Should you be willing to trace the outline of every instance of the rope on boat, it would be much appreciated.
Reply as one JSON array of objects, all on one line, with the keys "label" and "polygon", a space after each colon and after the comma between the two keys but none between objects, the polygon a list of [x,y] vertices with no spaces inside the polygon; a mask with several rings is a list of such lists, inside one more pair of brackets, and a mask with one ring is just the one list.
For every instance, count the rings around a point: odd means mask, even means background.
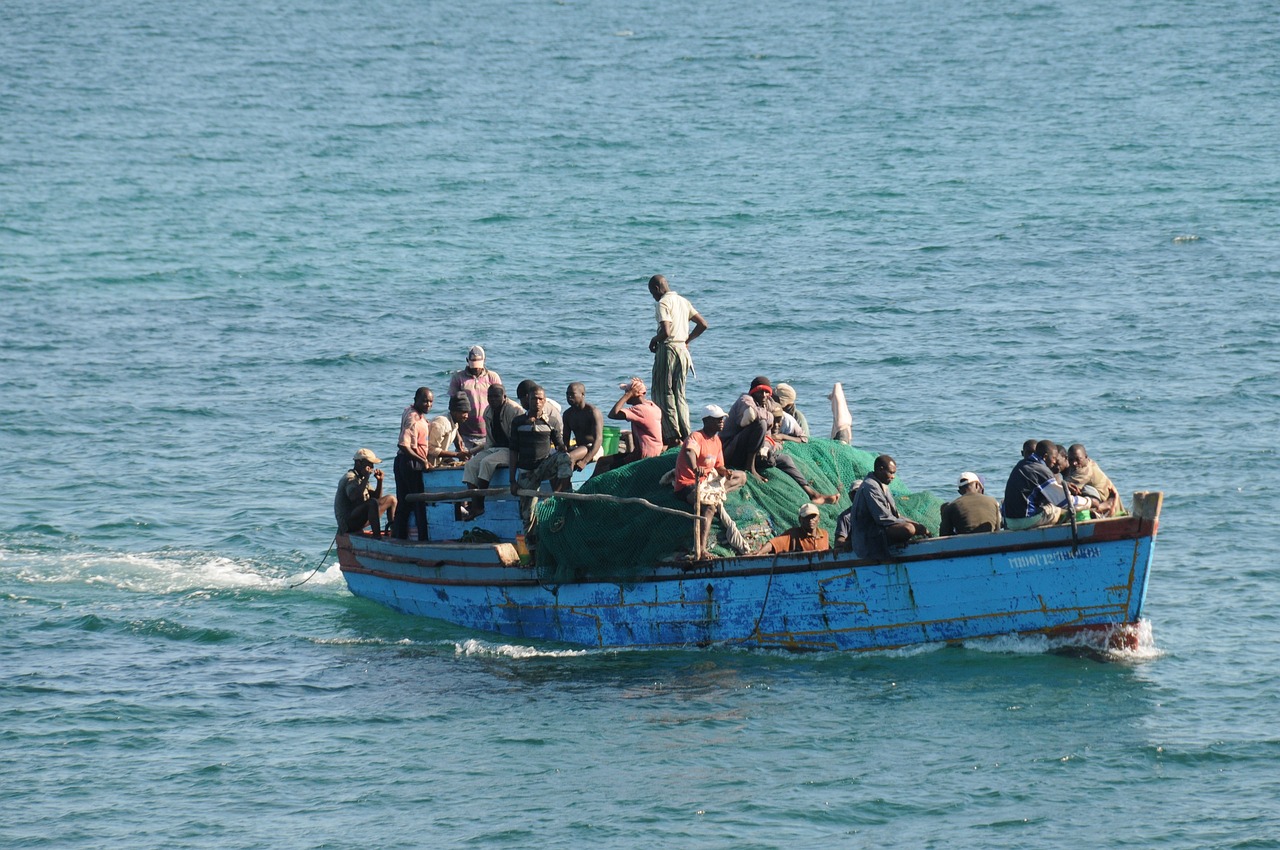
[{"label": "rope on boat", "polygon": [[299,582],[289,585],[287,589],[293,589],[298,587],[310,580],[321,568],[333,550],[337,537],[336,533],[327,551],[315,568],[306,578]]}]

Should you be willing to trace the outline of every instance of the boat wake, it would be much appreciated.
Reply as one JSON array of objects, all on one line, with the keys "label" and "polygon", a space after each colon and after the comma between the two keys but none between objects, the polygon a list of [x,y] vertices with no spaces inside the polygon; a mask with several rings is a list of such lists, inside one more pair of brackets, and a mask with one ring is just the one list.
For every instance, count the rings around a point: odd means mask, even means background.
[{"label": "boat wake", "polygon": [[6,569],[20,583],[32,585],[84,585],[106,587],[134,593],[175,594],[212,594],[225,591],[252,590],[271,591],[288,589],[306,580],[306,587],[333,590],[345,587],[339,566],[335,560],[313,576],[311,566],[301,570],[295,563],[286,567],[254,559],[239,559],[193,550],[166,550],[136,553],[102,552],[59,553],[0,549],[0,569]]},{"label": "boat wake", "polygon": [[1009,635],[966,641],[962,644],[965,649],[987,653],[1031,655],[1050,654],[1079,655],[1101,661],[1128,663],[1143,663],[1162,657],[1163,651],[1156,647],[1150,620],[1140,619],[1138,623],[1062,637],[1052,637],[1045,635]]}]

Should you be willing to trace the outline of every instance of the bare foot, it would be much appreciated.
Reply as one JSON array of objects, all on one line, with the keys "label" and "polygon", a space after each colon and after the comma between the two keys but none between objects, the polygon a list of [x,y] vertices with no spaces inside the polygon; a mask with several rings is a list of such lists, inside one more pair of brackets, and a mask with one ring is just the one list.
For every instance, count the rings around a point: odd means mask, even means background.
[{"label": "bare foot", "polygon": [[821,494],[816,494],[811,497],[813,502],[816,504],[834,504],[838,502],[840,498],[838,494],[825,495]]}]

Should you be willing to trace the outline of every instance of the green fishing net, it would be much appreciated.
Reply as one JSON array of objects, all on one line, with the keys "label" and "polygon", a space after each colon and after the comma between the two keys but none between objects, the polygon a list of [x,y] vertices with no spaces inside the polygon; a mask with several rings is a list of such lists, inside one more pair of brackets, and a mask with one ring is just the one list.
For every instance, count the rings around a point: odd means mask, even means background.
[{"label": "green fishing net", "polygon": [[[657,457],[638,461],[588,480],[577,492],[643,498],[656,505],[689,512],[687,520],[638,505],[548,498],[538,503],[536,564],[541,579],[553,583],[588,579],[626,583],[646,573],[653,564],[681,560],[693,547],[694,519],[691,506],[677,499],[670,486],[659,483],[663,475],[674,468],[677,451],[673,449]],[[765,541],[797,524],[797,510],[809,498],[797,483],[778,469],[762,470],[768,481],[752,480],[726,498],[725,509],[753,550]],[[820,506],[822,527],[834,538],[835,518],[849,506],[849,485],[866,477],[877,454],[831,440],[813,440],[807,443],[785,442],[783,448],[818,492],[842,496],[837,504]],[[933,535],[938,532],[941,500],[929,492],[912,493],[897,479],[890,487],[902,516],[923,523]],[[733,552],[719,544],[711,549],[716,556],[731,557]],[[722,533],[718,520],[713,525],[713,536]]]}]

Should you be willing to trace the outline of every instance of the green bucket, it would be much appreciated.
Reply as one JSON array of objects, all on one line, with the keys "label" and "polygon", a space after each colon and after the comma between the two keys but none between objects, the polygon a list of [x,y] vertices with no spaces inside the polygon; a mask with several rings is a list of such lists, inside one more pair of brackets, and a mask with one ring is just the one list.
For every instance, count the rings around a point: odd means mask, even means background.
[{"label": "green bucket", "polygon": [[618,449],[621,431],[619,427],[603,425],[602,441],[603,455],[613,455],[617,453]]}]

